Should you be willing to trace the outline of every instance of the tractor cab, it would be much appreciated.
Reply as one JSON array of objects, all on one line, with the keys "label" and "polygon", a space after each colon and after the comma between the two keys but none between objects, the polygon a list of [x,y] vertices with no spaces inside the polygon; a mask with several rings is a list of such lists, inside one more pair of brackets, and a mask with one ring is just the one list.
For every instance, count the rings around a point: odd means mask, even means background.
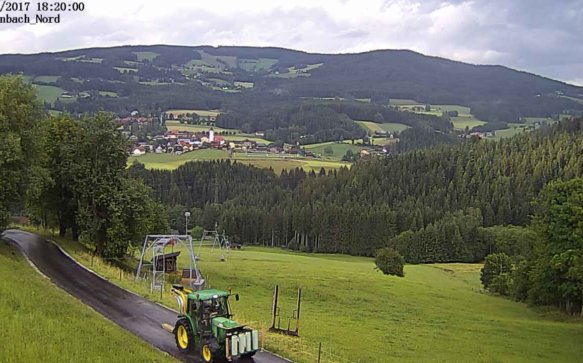
[{"label": "tractor cab", "polygon": [[[181,352],[191,351],[195,346],[199,347],[203,361],[210,362],[214,358],[221,356],[230,360],[236,357],[251,357],[258,349],[258,332],[232,320],[232,316],[228,300],[232,293],[216,289],[208,289],[196,291],[192,291],[179,285],[174,285],[172,291],[178,302],[180,313],[174,331],[177,346]],[[235,299],[239,301],[239,295],[235,294]]]}]

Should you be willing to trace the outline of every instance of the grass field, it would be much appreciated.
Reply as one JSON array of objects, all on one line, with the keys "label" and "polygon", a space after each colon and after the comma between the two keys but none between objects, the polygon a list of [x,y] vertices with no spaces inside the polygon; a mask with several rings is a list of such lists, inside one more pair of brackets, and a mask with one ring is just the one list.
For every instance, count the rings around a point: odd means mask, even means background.
[{"label": "grass field", "polygon": [[76,98],[72,97],[67,99],[62,96],[65,91],[64,89],[58,87],[45,85],[38,85],[34,84],[33,87],[36,89],[38,97],[42,100],[48,102],[52,104],[59,98],[61,102],[66,102],[69,100],[73,100]]},{"label": "grass field", "polygon": [[[283,157],[272,154],[255,154],[235,153],[230,159],[235,161],[260,168],[272,168],[276,174],[280,174],[283,169],[288,170],[299,167],[307,171],[318,171],[322,168],[328,170],[333,169],[337,169],[343,166],[349,167],[351,165],[335,161],[318,159]],[[173,154],[161,154],[149,153],[138,157],[132,156],[128,158],[128,166],[136,160],[144,165],[149,169],[163,169],[170,170],[175,169],[187,162],[192,161],[199,161],[229,159],[229,156],[227,151],[212,149],[204,149],[190,152],[179,155]]]},{"label": "grass field", "polygon": [[506,129],[496,130],[493,139],[498,140],[502,138],[506,138],[514,136],[522,132],[523,132],[524,128],[522,127],[516,127],[514,126],[519,124],[509,124],[510,127]]},{"label": "grass field", "polygon": [[99,91],[100,96],[111,97],[115,98],[119,96],[118,95],[116,92],[103,91]]},{"label": "grass field", "polygon": [[187,109],[171,109],[165,112],[165,113],[174,115],[174,117],[178,117],[180,115],[188,113],[195,113],[200,116],[204,117],[208,117],[209,116],[214,117],[218,116],[221,112],[218,110],[207,110]]},{"label": "grass field", "polygon": [[112,67],[116,70],[121,73],[137,73],[138,71],[138,69],[137,68],[121,67]]},{"label": "grass field", "polygon": [[522,120],[521,121],[526,124],[533,124],[537,122],[542,123],[551,123],[555,122],[552,118],[546,117],[524,117],[520,119]]},{"label": "grass field", "polygon": [[465,116],[451,117],[451,121],[454,127],[454,129],[462,130],[466,128],[466,126],[470,129],[477,126],[484,125],[486,122],[477,119],[470,115]]},{"label": "grass field", "polygon": [[[385,276],[374,270],[372,259],[338,255],[292,253],[274,249],[246,247],[226,253],[227,262],[219,262],[219,251],[203,248],[200,254],[199,266],[209,285],[216,288],[231,288],[241,296],[241,300],[232,304],[236,319],[254,326],[262,332],[264,346],[299,362],[314,362],[316,357],[311,353],[320,341],[325,350],[335,352],[339,357],[322,362],[340,362],[341,358],[356,362],[577,362],[583,355],[583,320],[564,316],[552,311],[535,311],[523,304],[486,294],[480,289],[479,276],[480,265],[464,264],[406,265],[404,278]],[[296,287],[302,287],[302,316],[299,339],[266,333],[270,320],[272,289],[275,284],[280,285],[280,304],[282,319],[290,315],[294,307]],[[167,290],[161,300],[158,292],[150,295],[145,282],[134,282],[131,276],[124,275],[120,281],[118,271],[96,259],[93,268],[113,281],[140,294],[173,307],[176,303]],[[86,264],[90,264],[90,257],[70,242],[61,241],[75,258]],[[185,253],[179,256],[179,263],[183,265]]]},{"label": "grass field", "polygon": [[[345,155],[348,150],[352,150],[352,152],[356,154],[360,152],[363,148],[362,146],[354,145],[348,143],[326,142],[324,143],[314,144],[302,146],[308,151],[319,154],[325,159],[336,160],[340,160]],[[332,148],[333,153],[331,155],[327,155],[324,150],[328,147]]]},{"label": "grass field", "polygon": [[138,62],[143,62],[141,61],[147,60],[151,61],[157,57],[158,55],[159,57],[159,53],[151,52],[146,52],[133,52],[137,57]]},{"label": "grass field", "polygon": [[34,82],[47,83],[53,83],[57,82],[58,79],[62,77],[58,76],[50,76],[46,75],[48,76],[38,76],[34,78]]},{"label": "grass field", "polygon": [[52,284],[46,279],[40,276],[15,249],[0,240],[0,360],[4,362],[45,362],[50,363],[77,362],[176,362],[175,360],[151,347],[140,339],[120,328]]},{"label": "grass field", "polygon": [[248,72],[257,71],[269,70],[272,66],[278,62],[278,59],[266,58],[261,58],[257,59],[238,59],[238,67]]},{"label": "grass field", "polygon": [[375,131],[401,132],[410,127],[404,124],[396,123],[377,123],[370,121],[355,121],[362,128],[370,134],[374,134]]},{"label": "grass field", "polygon": [[389,101],[389,105],[395,105],[399,106],[404,105],[417,105],[420,103],[416,101],[409,99],[390,99]]},{"label": "grass field", "polygon": [[234,131],[238,132],[238,130],[232,129],[224,129],[219,127],[203,125],[186,124],[186,123],[181,124],[179,121],[166,120],[166,126],[169,131],[181,131],[200,132],[204,131],[207,132],[212,127],[215,132],[230,131]]},{"label": "grass field", "polygon": [[238,86],[244,88],[249,89],[254,87],[254,83],[252,82],[234,81],[234,86]]}]

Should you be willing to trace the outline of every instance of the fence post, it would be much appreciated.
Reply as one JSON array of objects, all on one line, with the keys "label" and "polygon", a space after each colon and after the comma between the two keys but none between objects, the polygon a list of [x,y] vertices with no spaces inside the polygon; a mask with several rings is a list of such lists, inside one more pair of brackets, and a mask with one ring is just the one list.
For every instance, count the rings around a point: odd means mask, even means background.
[{"label": "fence post", "polygon": [[318,348],[318,358],[317,362],[320,363],[321,361],[321,345],[322,345],[320,341]]}]

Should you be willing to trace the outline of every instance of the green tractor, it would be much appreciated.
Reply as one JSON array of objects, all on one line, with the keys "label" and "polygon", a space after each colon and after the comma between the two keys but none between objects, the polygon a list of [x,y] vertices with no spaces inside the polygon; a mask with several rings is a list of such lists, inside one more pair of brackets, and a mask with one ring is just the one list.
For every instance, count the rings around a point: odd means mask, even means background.
[{"label": "green tractor", "polygon": [[[232,293],[216,289],[208,289],[196,291],[192,291],[179,285],[173,285],[172,292],[177,300],[180,312],[173,331],[178,349],[182,352],[186,353],[198,350],[204,362],[211,362],[215,359],[225,358],[229,361],[239,357],[252,357],[259,349],[258,332],[232,320],[228,299]],[[239,295],[235,294],[235,299],[239,301]]]}]

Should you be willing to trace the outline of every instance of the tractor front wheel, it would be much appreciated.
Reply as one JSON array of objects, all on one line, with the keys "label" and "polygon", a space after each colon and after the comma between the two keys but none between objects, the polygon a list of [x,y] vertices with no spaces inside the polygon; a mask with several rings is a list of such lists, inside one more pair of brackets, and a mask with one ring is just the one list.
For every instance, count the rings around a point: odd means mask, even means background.
[{"label": "tractor front wheel", "polygon": [[181,319],[177,321],[174,331],[175,336],[176,344],[180,352],[187,353],[191,351],[195,344],[194,339],[190,325],[189,321],[186,319]]},{"label": "tractor front wheel", "polygon": [[201,347],[201,356],[204,362],[212,362],[213,360],[213,352],[211,349],[210,344],[206,343],[203,343]]}]

